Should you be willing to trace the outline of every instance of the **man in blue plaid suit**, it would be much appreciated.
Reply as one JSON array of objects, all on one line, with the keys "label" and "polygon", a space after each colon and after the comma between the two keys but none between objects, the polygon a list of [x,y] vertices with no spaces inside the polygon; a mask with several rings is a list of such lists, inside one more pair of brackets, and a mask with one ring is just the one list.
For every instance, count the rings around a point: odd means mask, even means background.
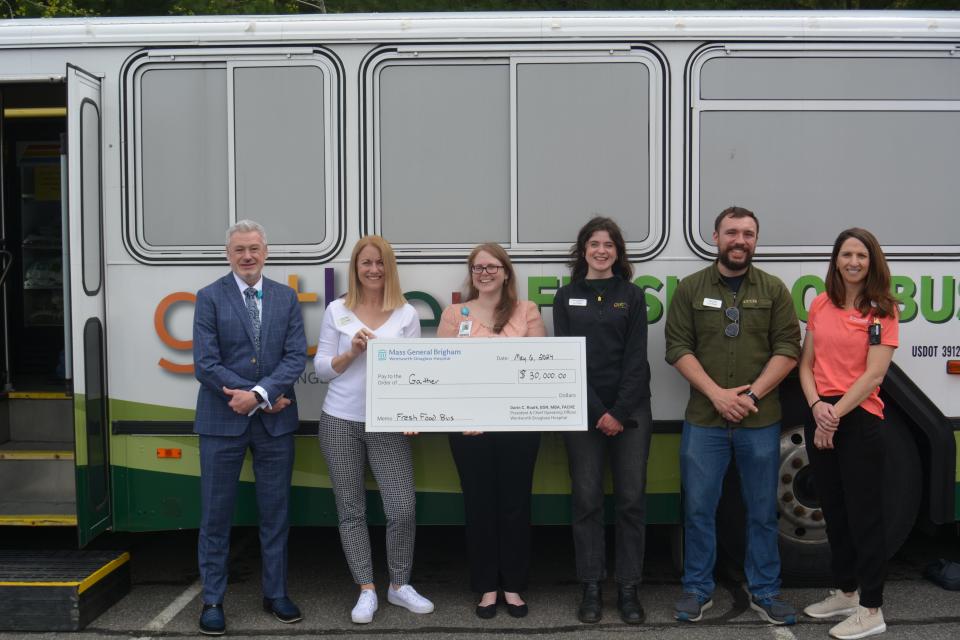
[{"label": "man in blue plaid suit", "polygon": [[299,424],[293,386],[305,369],[306,343],[297,293],[290,288],[261,276],[268,252],[265,229],[257,223],[244,219],[228,229],[226,250],[231,272],[197,293],[193,331],[195,374],[200,383],[194,430],[199,435],[201,474],[201,522],[198,547],[203,607],[199,623],[201,633],[220,636],[226,630],[223,601],[227,583],[230,533],[239,476],[247,449],[252,453],[261,542],[263,607],[282,622],[292,623],[303,619],[299,610],[287,595],[288,506],[294,455],[293,435]]}]

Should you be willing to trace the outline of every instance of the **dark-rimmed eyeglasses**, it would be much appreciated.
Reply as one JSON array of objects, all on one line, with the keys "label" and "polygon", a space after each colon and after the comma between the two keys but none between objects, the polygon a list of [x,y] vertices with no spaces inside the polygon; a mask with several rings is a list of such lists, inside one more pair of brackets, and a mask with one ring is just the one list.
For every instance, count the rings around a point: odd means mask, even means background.
[{"label": "dark-rimmed eyeglasses", "polygon": [[727,319],[731,321],[731,323],[726,325],[724,329],[724,334],[728,337],[734,338],[738,336],[740,332],[740,313],[739,308],[735,307],[725,308],[724,313]]},{"label": "dark-rimmed eyeglasses", "polygon": [[494,275],[504,268],[502,265],[489,264],[485,265],[479,264],[475,264],[470,267],[471,272],[478,275],[486,272],[487,274]]}]

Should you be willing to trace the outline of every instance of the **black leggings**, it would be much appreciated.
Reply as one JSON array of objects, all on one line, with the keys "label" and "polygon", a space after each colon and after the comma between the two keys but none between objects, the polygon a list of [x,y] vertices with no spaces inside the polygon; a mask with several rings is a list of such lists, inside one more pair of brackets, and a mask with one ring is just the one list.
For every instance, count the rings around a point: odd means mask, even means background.
[{"label": "black leggings", "polygon": [[[813,444],[814,425],[812,420],[806,426],[806,446],[827,527],[827,533],[832,555],[831,566],[837,588],[850,593],[860,587],[860,605],[873,609],[882,606],[887,557],[883,511],[884,462],[885,456],[882,419],[858,407],[841,419],[839,427],[833,438],[834,450],[819,450]],[[835,403],[840,398],[822,398],[828,402]]]}]

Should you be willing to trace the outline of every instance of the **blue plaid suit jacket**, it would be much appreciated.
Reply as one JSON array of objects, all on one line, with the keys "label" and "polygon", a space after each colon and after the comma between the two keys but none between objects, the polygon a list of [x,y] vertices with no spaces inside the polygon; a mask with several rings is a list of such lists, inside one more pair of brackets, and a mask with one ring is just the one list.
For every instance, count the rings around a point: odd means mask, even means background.
[{"label": "blue plaid suit jacket", "polygon": [[[198,291],[193,326],[193,351],[196,377],[200,383],[198,395],[194,430],[196,434],[235,436],[244,433],[251,418],[236,413],[228,406],[229,398],[222,391],[223,387],[248,390],[257,384],[266,389],[271,403],[281,394],[295,401],[294,384],[304,371],[306,359],[306,343],[301,312],[296,292],[289,287],[264,277],[261,319],[261,355],[257,358],[252,325],[244,301],[232,273]],[[268,433],[274,436],[295,432],[299,423],[296,402],[277,414],[258,412]]]}]

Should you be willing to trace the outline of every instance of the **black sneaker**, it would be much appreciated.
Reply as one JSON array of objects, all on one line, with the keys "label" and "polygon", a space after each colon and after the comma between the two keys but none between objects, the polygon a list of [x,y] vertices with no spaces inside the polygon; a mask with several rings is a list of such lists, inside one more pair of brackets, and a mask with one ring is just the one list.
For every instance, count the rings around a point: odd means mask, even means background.
[{"label": "black sneaker", "polygon": [[687,622],[696,622],[702,619],[704,612],[713,606],[712,599],[701,596],[694,593],[685,592],[676,602],[674,616],[676,620]]},{"label": "black sneaker", "polygon": [[757,612],[762,619],[772,624],[779,625],[794,625],[797,621],[797,614],[795,609],[779,595],[763,598],[757,598],[751,595],[750,600],[750,607]]}]

